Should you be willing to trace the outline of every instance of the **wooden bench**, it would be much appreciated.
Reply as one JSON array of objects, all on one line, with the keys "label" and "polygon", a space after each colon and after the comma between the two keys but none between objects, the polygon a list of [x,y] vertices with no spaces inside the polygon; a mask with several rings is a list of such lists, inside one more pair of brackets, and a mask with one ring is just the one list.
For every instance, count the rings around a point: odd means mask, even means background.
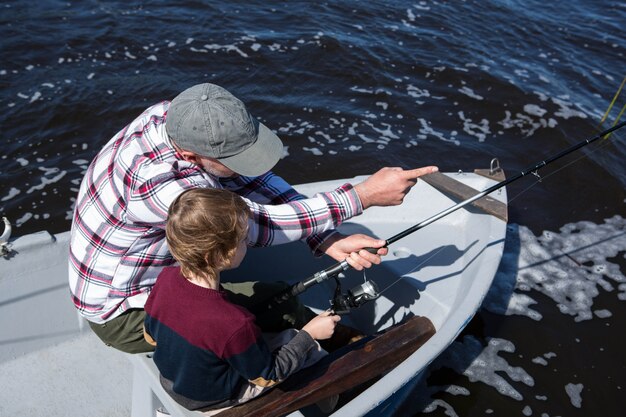
[{"label": "wooden bench", "polygon": [[[436,172],[420,177],[421,179],[438,190],[451,197],[462,200],[466,200],[474,196],[484,190],[477,190],[440,172]],[[471,203],[471,205],[506,222],[508,221],[508,210],[506,204],[487,195]],[[503,181],[505,177],[501,170],[494,174],[490,174],[488,170],[475,170],[474,173],[496,180]]]},{"label": "wooden bench", "polygon": [[[426,342],[436,331],[430,320],[424,317],[411,317],[405,321],[384,331],[365,338],[336,351],[327,356],[313,366],[299,372],[265,394],[251,401],[219,413],[219,417],[240,417],[247,416],[264,417],[285,415],[331,396],[342,393],[371,381],[397,366]],[[170,415],[177,417],[199,417],[200,413],[188,410],[178,404],[165,392],[159,381],[159,373],[150,354],[136,354],[131,357],[133,368],[133,382],[132,417],[153,417],[157,408],[162,405]]]}]

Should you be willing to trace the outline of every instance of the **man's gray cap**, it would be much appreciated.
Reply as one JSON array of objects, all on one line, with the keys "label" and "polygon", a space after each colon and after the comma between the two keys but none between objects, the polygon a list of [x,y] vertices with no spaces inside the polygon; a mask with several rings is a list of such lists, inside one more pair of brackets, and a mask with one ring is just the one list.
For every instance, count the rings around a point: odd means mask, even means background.
[{"label": "man's gray cap", "polygon": [[244,104],[225,89],[214,84],[204,83],[192,87],[182,92],[171,102],[166,119],[166,132],[179,147],[199,155],[216,159],[234,172],[246,176],[259,176],[272,169],[284,153],[281,140],[268,128],[253,117],[247,110]]}]

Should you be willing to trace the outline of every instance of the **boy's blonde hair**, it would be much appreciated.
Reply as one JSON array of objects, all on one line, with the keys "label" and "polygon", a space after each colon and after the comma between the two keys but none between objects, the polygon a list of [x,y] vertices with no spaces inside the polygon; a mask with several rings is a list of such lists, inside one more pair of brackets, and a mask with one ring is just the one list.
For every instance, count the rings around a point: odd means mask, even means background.
[{"label": "boy's blonde hair", "polygon": [[187,190],[177,197],[168,210],[168,218],[166,228],[166,237],[169,248],[175,259],[179,262],[182,274],[186,277],[195,276],[204,277],[216,275],[215,269],[221,269],[228,266],[240,242],[247,234],[250,209],[241,197],[227,190],[223,190],[207,188]]}]

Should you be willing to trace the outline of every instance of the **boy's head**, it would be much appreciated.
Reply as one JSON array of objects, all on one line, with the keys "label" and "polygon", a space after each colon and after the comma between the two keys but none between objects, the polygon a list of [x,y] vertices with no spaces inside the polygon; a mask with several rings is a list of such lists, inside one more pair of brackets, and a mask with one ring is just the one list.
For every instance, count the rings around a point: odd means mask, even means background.
[{"label": "boy's head", "polygon": [[172,204],[169,209],[166,230],[167,243],[173,256],[180,264],[182,274],[187,277],[194,276],[203,277],[208,274],[214,276],[216,271],[220,271],[229,267],[247,233],[250,210],[241,197],[228,190],[208,189],[194,189],[183,192]]}]

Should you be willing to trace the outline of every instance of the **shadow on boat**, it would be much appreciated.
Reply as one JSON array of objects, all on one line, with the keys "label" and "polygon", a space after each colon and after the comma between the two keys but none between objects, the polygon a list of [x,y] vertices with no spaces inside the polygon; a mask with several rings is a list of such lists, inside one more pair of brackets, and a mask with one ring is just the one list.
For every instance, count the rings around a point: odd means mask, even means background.
[{"label": "shadow on boat", "polygon": [[[360,272],[350,269],[344,272],[339,279],[330,279],[310,288],[299,297],[309,307],[320,311],[328,309],[338,282],[344,293],[367,280],[375,282],[381,295],[377,301],[364,304],[351,314],[343,317],[342,322],[356,327],[367,334],[372,334],[415,315],[415,305],[420,299],[422,293],[427,291],[428,287],[438,282],[458,277],[490,246],[501,244],[502,240],[492,241],[477,251],[475,247],[480,241],[475,240],[463,247],[451,244],[444,244],[430,249],[422,253],[414,253],[404,248],[390,248],[389,256],[383,257],[383,263]],[[222,281],[286,281],[293,285],[336,263],[327,256],[314,258],[305,244],[294,243],[274,247],[253,249],[248,251],[248,256],[237,270],[225,272]],[[349,233],[360,233],[372,236],[372,231],[363,225],[351,225]],[[446,273],[434,276],[431,271],[426,278],[420,278],[420,271],[426,267]],[[475,254],[465,262],[461,268],[450,269],[464,257],[468,257],[470,251]]]}]

